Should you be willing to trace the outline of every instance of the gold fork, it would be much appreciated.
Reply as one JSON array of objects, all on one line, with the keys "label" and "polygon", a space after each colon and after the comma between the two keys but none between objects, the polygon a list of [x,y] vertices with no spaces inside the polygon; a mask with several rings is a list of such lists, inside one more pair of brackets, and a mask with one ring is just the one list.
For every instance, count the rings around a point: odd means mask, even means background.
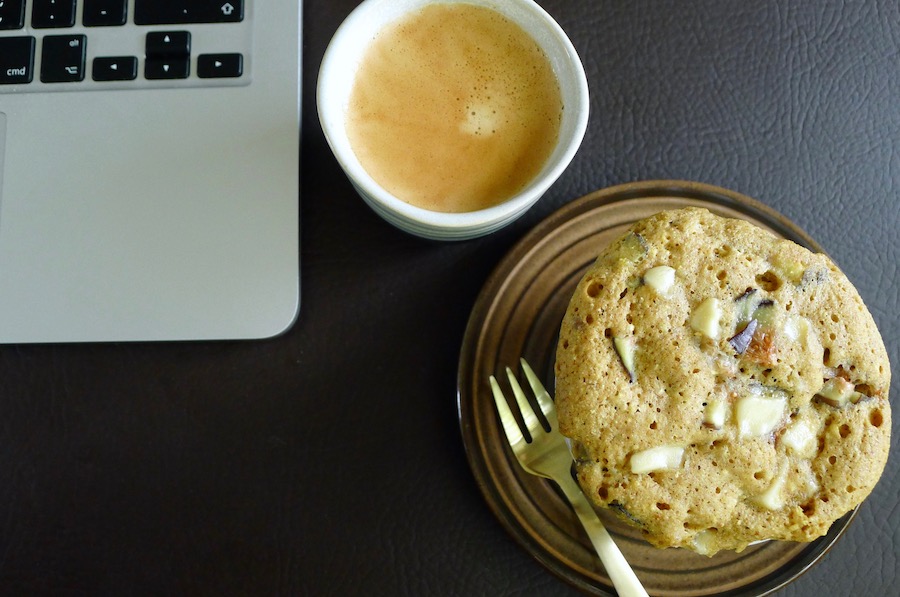
[{"label": "gold fork", "polygon": [[545,430],[510,368],[505,369],[526,429],[531,437],[530,441],[526,440],[495,377],[491,375],[489,380],[496,405],[509,444],[523,469],[532,474],[553,480],[562,490],[573,507],[620,597],[648,597],[647,593],[571,474],[572,457],[563,435],[559,431],[554,402],[527,362],[521,358],[521,365],[541,411],[550,428]]}]

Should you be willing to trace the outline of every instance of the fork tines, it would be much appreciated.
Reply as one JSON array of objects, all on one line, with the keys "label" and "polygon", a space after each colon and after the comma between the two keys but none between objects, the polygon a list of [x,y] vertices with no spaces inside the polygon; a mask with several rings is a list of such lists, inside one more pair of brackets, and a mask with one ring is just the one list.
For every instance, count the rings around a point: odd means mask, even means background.
[{"label": "fork tines", "polygon": [[506,367],[506,373],[515,398],[524,426],[524,430],[530,437],[526,439],[495,377],[491,375],[489,379],[498,412],[509,443],[513,446],[522,441],[528,442],[537,433],[548,431],[556,426],[556,419],[555,406],[549,394],[532,369],[525,360],[521,359],[521,365],[533,393],[542,417],[538,414],[529,401],[511,368]]}]

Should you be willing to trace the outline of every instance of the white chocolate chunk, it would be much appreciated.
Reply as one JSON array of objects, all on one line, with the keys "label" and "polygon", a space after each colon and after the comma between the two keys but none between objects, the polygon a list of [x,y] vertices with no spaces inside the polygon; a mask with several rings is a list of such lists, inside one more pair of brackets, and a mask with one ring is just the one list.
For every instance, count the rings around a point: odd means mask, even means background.
[{"label": "white chocolate chunk", "polygon": [[799,316],[791,315],[786,318],[783,328],[783,332],[788,339],[792,341],[799,342],[801,346],[805,351],[808,346],[808,337],[810,328],[808,319]]},{"label": "white chocolate chunk", "polygon": [[784,487],[787,475],[787,467],[782,467],[779,473],[768,488],[761,494],[756,497],[756,502],[763,507],[772,510],[777,510],[783,507],[785,501],[784,494]]},{"label": "white chocolate chunk", "polygon": [[676,269],[663,265],[652,268],[646,272],[643,277],[644,282],[653,289],[661,296],[667,296],[669,292],[674,284]]},{"label": "white chocolate chunk", "polygon": [[784,416],[786,405],[786,398],[782,396],[766,396],[758,394],[751,394],[738,399],[735,404],[735,417],[741,437],[762,436],[772,433],[780,423]]},{"label": "white chocolate chunk", "polygon": [[803,499],[811,497],[818,493],[820,488],[815,474],[812,470],[811,462],[806,459],[794,462],[795,468],[789,469],[789,473],[786,477],[783,491],[785,495]]},{"label": "white chocolate chunk", "polygon": [[810,497],[817,493],[820,488],[816,477],[811,468],[809,463],[805,461],[805,466],[802,475],[795,479],[795,483],[801,487],[802,487],[804,497]]},{"label": "white chocolate chunk", "polygon": [[780,255],[776,255],[772,262],[773,265],[790,281],[795,284],[799,284],[802,280],[805,269],[804,265],[799,262],[789,260]]},{"label": "white chocolate chunk", "polygon": [[693,329],[713,340],[718,340],[720,335],[720,321],[723,313],[721,305],[719,300],[710,296],[704,300],[694,311],[690,319],[690,324]]},{"label": "white chocolate chunk", "polygon": [[798,420],[790,425],[781,436],[781,442],[791,451],[801,457],[811,457],[816,446],[817,441],[817,437],[810,423],[805,420]]},{"label": "white chocolate chunk", "polygon": [[711,530],[704,530],[695,534],[692,540],[694,549],[698,553],[702,555],[710,555],[713,551],[713,542],[715,531]]},{"label": "white chocolate chunk", "polygon": [[635,453],[630,460],[630,465],[632,473],[640,474],[660,470],[676,469],[680,467],[683,456],[684,448],[676,446],[665,445],[652,448]]},{"label": "white chocolate chunk", "polygon": [[727,415],[727,405],[725,401],[718,399],[709,401],[705,409],[704,416],[704,422],[710,426],[720,430],[724,426]]}]

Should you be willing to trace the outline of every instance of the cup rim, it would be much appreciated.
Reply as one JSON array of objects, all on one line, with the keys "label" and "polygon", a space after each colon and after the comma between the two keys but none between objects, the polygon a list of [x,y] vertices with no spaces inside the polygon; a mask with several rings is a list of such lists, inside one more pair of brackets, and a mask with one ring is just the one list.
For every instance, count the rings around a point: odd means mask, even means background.
[{"label": "cup rim", "polygon": [[[373,179],[358,160],[347,142],[343,114],[345,106],[343,102],[328,101],[325,97],[331,79],[345,75],[333,67],[341,50],[341,43],[354,33],[369,11],[390,0],[365,0],[344,19],[327,46],[318,73],[316,99],[320,123],[328,143],[339,164],[366,201],[384,218],[384,211],[390,212],[396,217],[387,219],[393,224],[415,234],[436,238],[442,238],[467,231],[489,233],[507,224],[530,208],[561,175],[571,162],[583,141],[589,118],[589,90],[584,66],[571,40],[555,19],[533,0],[514,0],[538,16],[546,31],[562,51],[555,55],[564,66],[574,85],[573,96],[577,104],[564,112],[563,118],[572,117],[571,135],[559,141],[554,153],[563,148],[528,185],[515,195],[500,203],[480,210],[461,212],[447,212],[424,209],[406,202],[392,195]],[[437,0],[433,3],[452,3],[475,4],[466,0]],[[433,2],[424,0],[402,14]],[[490,8],[498,3],[489,1],[479,4]],[[557,70],[556,74],[559,79],[564,74]],[[376,209],[375,202],[383,209]]]}]

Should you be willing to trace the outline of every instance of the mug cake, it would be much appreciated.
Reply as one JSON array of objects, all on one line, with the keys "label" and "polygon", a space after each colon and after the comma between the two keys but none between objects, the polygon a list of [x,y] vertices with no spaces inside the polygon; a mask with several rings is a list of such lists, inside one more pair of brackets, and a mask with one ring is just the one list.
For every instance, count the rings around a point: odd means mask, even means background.
[{"label": "mug cake", "polygon": [[578,481],[595,506],[612,509],[658,547],[685,547],[709,556],[723,549],[739,551],[758,540],[810,541],[825,534],[833,522],[861,503],[870,494],[885,468],[890,443],[891,413],[888,399],[890,367],[885,347],[874,321],[855,288],[831,260],[744,221],[720,217],[697,207],[659,213],[635,224],[601,254],[579,282],[562,322],[555,366],[557,407],[561,432],[571,439]]}]

